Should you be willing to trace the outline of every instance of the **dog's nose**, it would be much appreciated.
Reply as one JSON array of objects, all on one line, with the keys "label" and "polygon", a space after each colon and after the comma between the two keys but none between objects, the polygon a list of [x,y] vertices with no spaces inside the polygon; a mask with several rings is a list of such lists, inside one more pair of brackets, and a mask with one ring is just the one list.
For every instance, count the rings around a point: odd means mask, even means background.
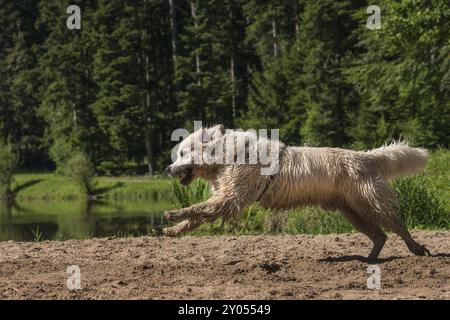
[{"label": "dog's nose", "polygon": [[171,165],[167,166],[165,169],[165,173],[168,175],[170,175],[171,171]]}]

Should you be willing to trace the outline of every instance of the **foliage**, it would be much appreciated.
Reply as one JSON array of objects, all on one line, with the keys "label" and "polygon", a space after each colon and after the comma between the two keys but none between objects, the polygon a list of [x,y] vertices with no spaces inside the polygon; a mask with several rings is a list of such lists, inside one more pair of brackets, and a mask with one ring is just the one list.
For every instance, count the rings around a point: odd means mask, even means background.
[{"label": "foliage", "polygon": [[448,228],[450,225],[450,212],[448,203],[448,199],[444,200],[439,198],[439,194],[431,183],[430,179],[422,175],[418,175],[414,177],[398,179],[393,183],[393,188],[399,201],[399,204],[397,209],[398,213],[409,227],[424,228]]},{"label": "foliage", "polygon": [[207,199],[209,195],[209,184],[202,179],[198,179],[193,182],[188,186],[184,187],[175,179],[171,179],[172,186],[173,200],[177,207],[181,208],[190,206],[196,203],[198,203]]},{"label": "foliage", "polygon": [[10,143],[4,143],[0,141],[0,198],[9,198],[12,194],[12,190],[13,176],[19,164],[19,156],[14,146]]},{"label": "foliage", "polygon": [[73,181],[80,189],[82,193],[88,196],[94,195],[95,192],[93,183],[94,171],[93,165],[89,159],[84,153],[80,152],[75,152],[67,162],[65,169],[66,175],[70,177]]},{"label": "foliage", "polygon": [[74,152],[80,151],[86,154],[95,167],[104,167],[113,162],[118,168],[131,162],[146,168],[152,175],[166,166],[173,145],[170,141],[171,131],[180,127],[192,128],[193,120],[203,120],[205,125],[223,123],[229,127],[281,129],[281,139],[289,144],[342,147],[367,148],[382,144],[388,139],[406,135],[414,144],[434,149],[449,146],[450,98],[450,8],[445,0],[392,1],[384,0],[374,1],[382,10],[381,30],[366,29],[368,1],[300,0],[281,1],[231,0],[152,1],[144,0],[77,0],[72,3],[81,6],[82,30],[68,30],[65,24],[67,3],[56,0],[20,0],[6,3],[0,9],[0,79],[0,136],[9,137],[18,150],[23,169],[45,169],[62,168]]},{"label": "foliage", "polygon": [[[115,200],[119,201],[130,200],[163,201],[168,202],[171,198],[171,181],[165,177],[153,176],[155,177],[133,177],[129,176],[111,177],[102,176],[94,178],[95,191],[95,195],[99,198],[106,200]],[[70,177],[52,173],[19,173],[14,176],[14,192],[17,199],[21,201],[38,200],[52,200],[52,202],[63,200],[80,199],[85,198],[86,194]],[[151,205],[157,207],[156,202]]]}]

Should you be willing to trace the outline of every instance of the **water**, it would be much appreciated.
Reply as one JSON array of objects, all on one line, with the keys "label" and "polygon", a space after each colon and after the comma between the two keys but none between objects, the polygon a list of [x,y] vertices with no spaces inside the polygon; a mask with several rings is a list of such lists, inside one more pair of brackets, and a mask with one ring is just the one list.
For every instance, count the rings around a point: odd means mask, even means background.
[{"label": "water", "polygon": [[56,201],[34,200],[9,203],[0,202],[0,241],[14,240],[23,241],[81,239],[96,237],[152,235],[159,234],[161,229],[165,225],[163,210],[173,207],[169,202],[163,201],[141,200],[129,201]]}]

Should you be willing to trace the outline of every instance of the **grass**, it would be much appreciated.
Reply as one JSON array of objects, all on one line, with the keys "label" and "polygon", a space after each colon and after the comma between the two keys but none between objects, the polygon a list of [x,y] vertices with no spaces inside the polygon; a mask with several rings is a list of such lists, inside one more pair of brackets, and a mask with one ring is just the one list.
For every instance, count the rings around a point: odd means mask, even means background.
[{"label": "grass", "polygon": [[431,178],[421,174],[413,177],[399,179],[395,180],[392,184],[393,189],[397,197],[399,204],[397,209],[398,213],[409,227],[420,228],[433,228],[444,229],[449,227],[450,223],[450,216],[448,208],[449,200],[441,198],[440,192],[432,182]]},{"label": "grass", "polygon": [[448,201],[450,198],[450,150],[444,149],[439,149],[431,153],[428,165],[424,172],[425,177],[428,177],[432,186],[440,199],[446,201],[447,201],[447,211],[450,211],[450,202]]},{"label": "grass", "polygon": [[7,199],[12,197],[13,195],[11,188],[12,184],[14,180],[13,175],[18,166],[19,162],[19,157],[13,145],[8,143],[6,144],[0,141],[0,199]]},{"label": "grass", "polygon": [[178,208],[182,208],[190,206],[193,204],[206,200],[209,196],[209,186],[207,182],[203,180],[198,179],[188,186],[184,187],[175,179],[171,179],[171,185],[173,193],[172,196],[172,200]]},{"label": "grass", "polygon": [[43,234],[38,225],[33,229],[31,229],[32,235],[33,233],[34,241],[36,242],[40,242],[44,240]]},{"label": "grass", "polygon": [[[94,191],[97,196],[102,198],[119,200],[134,199],[152,199],[156,200],[163,199],[169,199],[171,196],[171,183],[169,179],[160,177],[96,177],[94,180]],[[58,200],[64,200],[85,198],[86,196],[72,179],[52,173],[35,173],[31,174],[17,174],[14,176],[15,180],[13,187],[17,199],[33,200],[35,199]]]},{"label": "grass", "polygon": [[211,224],[205,224],[191,234],[196,235],[222,235],[226,234],[239,235],[272,234],[318,234],[345,233],[353,231],[351,226],[338,212],[329,212],[313,207],[309,207],[287,211],[265,209],[256,204],[244,210],[242,215],[222,225],[222,221],[217,221]]},{"label": "grass", "polygon": [[67,176],[71,178],[74,183],[79,187],[81,192],[88,197],[95,196],[95,188],[93,184],[94,172],[94,167],[88,156],[84,153],[78,152],[72,155],[65,165],[64,170]]}]

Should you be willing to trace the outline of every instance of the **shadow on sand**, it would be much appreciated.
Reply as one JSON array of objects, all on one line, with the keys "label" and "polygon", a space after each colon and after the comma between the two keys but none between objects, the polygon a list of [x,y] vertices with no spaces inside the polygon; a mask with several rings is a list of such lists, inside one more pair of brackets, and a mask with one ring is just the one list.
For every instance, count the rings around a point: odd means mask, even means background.
[{"label": "shadow on sand", "polygon": [[384,258],[379,258],[374,260],[360,255],[349,255],[345,256],[335,257],[330,257],[322,259],[317,260],[323,262],[343,262],[358,261],[366,263],[374,264],[375,263],[381,263],[390,262],[399,259],[406,258],[404,257],[399,256],[395,256]]},{"label": "shadow on sand", "polygon": [[[407,258],[412,256],[395,256],[383,258],[378,258],[374,260],[368,258],[360,255],[346,255],[348,256],[333,257],[329,257],[317,260],[320,262],[342,262],[359,261],[364,263],[375,264],[390,262],[395,260]],[[429,257],[450,257],[450,253],[435,253],[437,254],[433,254]]]}]

